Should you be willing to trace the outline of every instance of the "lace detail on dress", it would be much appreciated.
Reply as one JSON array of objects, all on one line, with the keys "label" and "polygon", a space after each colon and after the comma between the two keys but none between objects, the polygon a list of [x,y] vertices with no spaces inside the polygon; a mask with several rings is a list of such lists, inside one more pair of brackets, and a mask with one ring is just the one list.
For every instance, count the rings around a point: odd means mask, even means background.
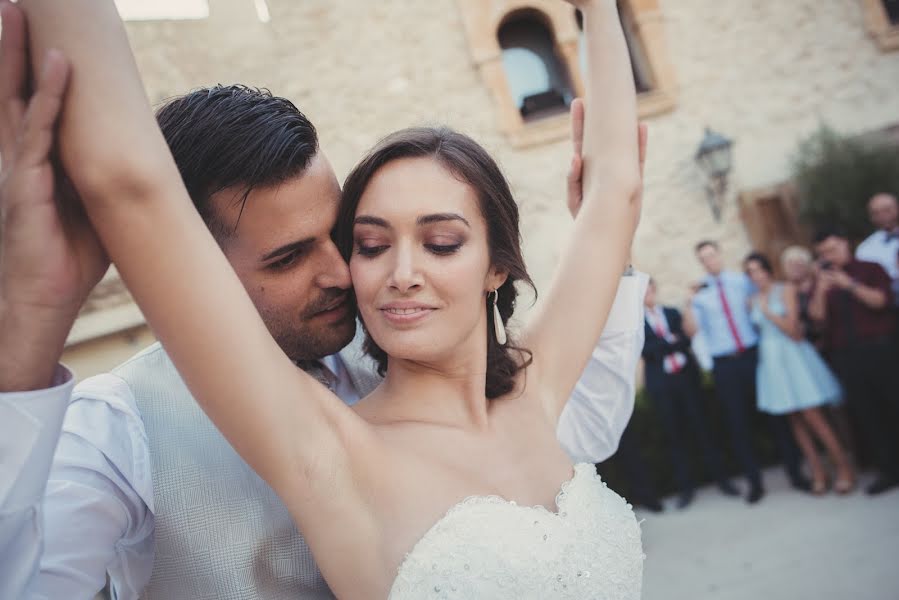
[{"label": "lace detail on dress", "polygon": [[573,478],[563,484],[556,498],[557,513],[540,506],[521,506],[498,496],[472,496],[453,506],[417,543],[399,568],[389,596],[390,600],[449,599],[572,599],[631,600],[640,598],[643,558],[640,529],[630,505],[606,486],[590,463],[575,465]]}]

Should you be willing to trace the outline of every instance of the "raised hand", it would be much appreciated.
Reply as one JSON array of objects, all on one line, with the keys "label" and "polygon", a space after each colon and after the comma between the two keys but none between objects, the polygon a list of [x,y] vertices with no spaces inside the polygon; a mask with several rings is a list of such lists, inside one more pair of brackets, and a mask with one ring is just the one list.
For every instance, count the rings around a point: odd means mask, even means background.
[{"label": "raised hand", "polygon": [[59,52],[50,51],[44,57],[33,94],[29,97],[25,90],[29,73],[26,49],[27,30],[24,16],[17,5],[2,1],[0,8],[3,24],[0,46],[0,156],[3,160],[0,175],[0,389],[31,388],[47,385],[73,322],[83,301],[108,268],[108,260],[62,173],[54,169],[51,160],[55,124],[60,112],[69,74],[68,63]]},{"label": "raised hand", "polygon": [[[576,218],[583,200],[583,161],[582,157],[585,113],[584,104],[580,98],[576,98],[571,102],[570,110],[572,134],[573,157],[567,179],[567,206],[572,217]],[[640,177],[642,182],[646,156],[648,129],[645,123],[638,123],[638,144]],[[642,203],[642,193],[643,187],[641,184],[640,191],[641,198],[637,200]]]}]

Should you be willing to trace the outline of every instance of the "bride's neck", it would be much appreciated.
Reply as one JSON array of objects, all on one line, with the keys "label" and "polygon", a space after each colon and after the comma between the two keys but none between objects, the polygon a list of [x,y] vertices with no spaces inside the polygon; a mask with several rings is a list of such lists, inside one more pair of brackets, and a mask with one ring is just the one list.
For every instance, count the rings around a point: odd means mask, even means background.
[{"label": "bride's neck", "polygon": [[479,429],[487,427],[489,402],[485,395],[485,360],[463,358],[450,364],[433,365],[402,359],[391,359],[385,380],[379,390],[380,400],[378,410],[382,418],[392,421],[416,421]]}]

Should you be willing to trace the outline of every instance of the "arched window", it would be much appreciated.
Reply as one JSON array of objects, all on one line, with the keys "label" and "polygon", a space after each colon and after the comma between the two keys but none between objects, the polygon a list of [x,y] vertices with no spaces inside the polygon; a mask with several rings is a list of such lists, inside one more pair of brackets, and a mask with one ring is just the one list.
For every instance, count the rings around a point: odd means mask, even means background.
[{"label": "arched window", "polygon": [[[652,91],[654,87],[651,69],[641,42],[635,30],[632,14],[624,7],[619,6],[619,13],[626,43],[629,51],[636,90],[637,94]],[[586,47],[583,36],[583,16],[578,9],[574,15],[581,33],[579,47],[579,67],[584,74],[586,66]]]},{"label": "arched window", "polygon": [[567,72],[557,54],[553,34],[538,14],[527,12],[514,15],[499,28],[498,38],[502,52],[502,61],[511,95],[524,119],[531,120],[564,112],[573,98],[572,88]]},{"label": "arched window", "polygon": [[[579,30],[572,6],[555,0],[456,0],[462,15],[474,63],[496,104],[500,128],[508,137],[514,147],[521,148],[560,140],[570,136],[570,124],[567,114],[572,98],[585,92],[579,64]],[[618,0],[634,67],[634,77],[639,91],[638,112],[641,119],[666,112],[676,107],[676,88],[673,68],[665,42],[665,21],[657,0]],[[863,0],[874,5],[885,15],[880,3],[885,0]]]}]

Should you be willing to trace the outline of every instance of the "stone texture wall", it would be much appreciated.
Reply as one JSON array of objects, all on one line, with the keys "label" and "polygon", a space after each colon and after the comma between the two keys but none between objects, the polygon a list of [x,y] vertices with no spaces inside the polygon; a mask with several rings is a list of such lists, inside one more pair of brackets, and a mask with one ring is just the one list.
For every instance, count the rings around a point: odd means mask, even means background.
[{"label": "stone texture wall", "polygon": [[[687,281],[700,275],[692,255],[692,243],[705,236],[722,240],[727,257],[735,263],[750,247],[736,207],[736,192],[784,181],[795,145],[823,120],[845,133],[879,129],[899,122],[899,52],[883,53],[865,29],[861,0],[791,0],[787,2],[752,2],[709,0],[659,0],[678,92],[675,110],[651,119],[644,213],[634,252],[636,266],[655,274],[667,299],[681,301]],[[318,126],[323,146],[341,179],[376,139],[396,129],[415,124],[447,123],[475,137],[498,158],[511,182],[522,209],[526,259],[539,288],[547,285],[570,223],[564,207],[565,175],[571,154],[566,141],[516,150],[501,133],[497,109],[474,65],[456,0],[377,0],[268,0],[272,22],[259,23],[251,0],[210,0],[210,19],[184,22],[129,22],[128,29],[151,99],[155,102],[204,84],[238,82],[268,87],[275,93],[291,98]],[[692,159],[706,124],[736,140],[729,204],[719,225],[707,209],[702,176]]]}]

